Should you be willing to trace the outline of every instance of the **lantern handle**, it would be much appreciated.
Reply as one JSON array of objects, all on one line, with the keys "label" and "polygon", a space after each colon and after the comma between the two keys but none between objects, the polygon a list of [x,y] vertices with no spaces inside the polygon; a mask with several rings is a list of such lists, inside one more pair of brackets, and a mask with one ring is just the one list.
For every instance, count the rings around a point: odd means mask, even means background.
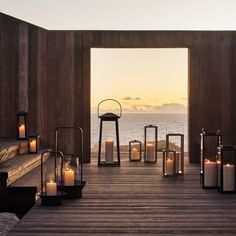
[{"label": "lantern handle", "polygon": [[[84,153],[83,149],[84,145],[84,140],[83,129],[81,127],[77,126],[62,126],[57,128],[56,127],[55,136],[55,151],[58,152],[58,133],[60,130],[67,129],[79,130],[80,131],[81,143],[81,148],[80,157],[77,158],[80,158],[80,167],[81,181],[81,185],[83,181],[83,159]],[[63,158],[64,160],[64,155]]]},{"label": "lantern handle", "polygon": [[[43,190],[43,179],[44,181],[43,174],[43,162],[45,154],[48,154],[55,155],[56,158],[59,155],[61,159],[62,163],[63,162],[64,156],[62,152],[60,151],[53,151],[47,150],[43,152],[42,151],[41,158],[41,194]],[[54,170],[54,176],[56,182],[56,173]],[[56,169],[56,161],[55,164],[54,169]],[[61,170],[61,179],[62,177],[62,168]]]},{"label": "lantern handle", "polygon": [[100,116],[100,111],[99,113],[100,109],[99,109],[101,104],[107,101],[112,101],[116,102],[119,106],[120,110],[119,119],[121,117],[122,113],[122,107],[120,103],[121,102],[116,101],[118,100],[112,99],[105,99],[100,102],[99,103],[97,107],[97,113],[99,118]]}]

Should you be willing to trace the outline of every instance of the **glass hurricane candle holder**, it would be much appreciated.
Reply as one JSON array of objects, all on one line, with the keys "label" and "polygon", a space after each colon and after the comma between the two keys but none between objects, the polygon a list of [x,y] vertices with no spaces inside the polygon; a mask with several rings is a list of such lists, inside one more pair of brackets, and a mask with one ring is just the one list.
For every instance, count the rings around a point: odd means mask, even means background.
[{"label": "glass hurricane candle holder", "polygon": [[132,161],[141,161],[142,154],[141,141],[137,140],[131,140],[129,143],[129,160]]},{"label": "glass hurricane candle holder", "polygon": [[174,150],[163,150],[163,176],[167,176],[165,177],[171,176],[175,176],[176,174],[176,151]]},{"label": "glass hurricane candle holder", "polygon": [[148,125],[144,127],[144,162],[147,163],[156,163],[157,161],[157,151],[158,133],[158,127],[154,125]]},{"label": "glass hurricane candle holder", "polygon": [[39,153],[39,134],[30,134],[28,138],[28,153],[30,153],[34,154]]},{"label": "glass hurricane candle holder", "polygon": [[221,145],[222,141],[222,136],[219,131],[215,132],[206,132],[203,128],[201,134],[201,170],[200,174],[201,186],[204,188],[217,188],[218,186],[218,168],[217,164],[218,152],[218,147]]},{"label": "glass hurricane candle holder", "polygon": [[28,134],[28,113],[24,111],[20,111],[22,112],[17,113],[17,125],[16,123],[17,129],[17,139],[20,140],[27,140]]}]

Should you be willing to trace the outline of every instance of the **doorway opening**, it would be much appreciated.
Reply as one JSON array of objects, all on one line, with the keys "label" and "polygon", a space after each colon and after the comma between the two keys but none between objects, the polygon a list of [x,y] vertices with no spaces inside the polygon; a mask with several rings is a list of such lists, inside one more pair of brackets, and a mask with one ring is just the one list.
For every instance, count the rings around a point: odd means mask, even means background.
[{"label": "doorway opening", "polygon": [[[91,151],[96,153],[98,149],[99,131],[99,120],[97,114],[97,106],[100,101],[109,98],[115,99],[121,103],[123,113],[119,123],[119,127],[121,151],[123,150],[127,151],[129,141],[135,139],[143,142],[144,138],[144,125],[154,124],[158,126],[158,146],[161,147],[165,145],[166,133],[184,133],[184,150],[188,153],[188,101],[189,59],[188,48],[107,48],[91,48]],[[116,109],[108,105],[106,108],[111,110]],[[109,133],[106,138],[111,138],[112,133]],[[174,143],[179,141],[172,140]]]}]

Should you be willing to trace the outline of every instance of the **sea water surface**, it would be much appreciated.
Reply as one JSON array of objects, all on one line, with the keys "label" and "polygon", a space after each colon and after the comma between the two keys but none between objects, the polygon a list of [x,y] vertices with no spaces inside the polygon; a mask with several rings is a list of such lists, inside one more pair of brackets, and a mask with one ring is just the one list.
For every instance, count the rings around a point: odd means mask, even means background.
[{"label": "sea water surface", "polygon": [[[144,126],[149,125],[154,125],[158,126],[158,140],[165,140],[167,133],[184,133],[185,151],[188,151],[188,118],[187,114],[183,113],[124,113],[119,120],[119,127],[120,145],[128,145],[130,140],[140,140],[143,144],[144,138]],[[94,147],[94,145],[98,144],[99,136],[100,121],[96,113],[91,113],[91,147]],[[115,140],[115,126],[114,122],[103,122],[103,141],[109,139]],[[148,140],[154,139],[154,130],[148,130]],[[171,141],[178,145],[179,143],[179,138],[171,140]]]}]

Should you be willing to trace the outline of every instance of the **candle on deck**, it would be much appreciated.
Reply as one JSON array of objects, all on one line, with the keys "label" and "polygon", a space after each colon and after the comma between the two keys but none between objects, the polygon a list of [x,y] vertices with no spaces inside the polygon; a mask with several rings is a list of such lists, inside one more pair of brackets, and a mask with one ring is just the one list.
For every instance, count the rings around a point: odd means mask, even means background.
[{"label": "candle on deck", "polygon": [[105,159],[106,163],[112,164],[113,162],[113,154],[114,144],[113,140],[107,140],[105,143]]},{"label": "candle on deck", "polygon": [[30,141],[30,151],[32,152],[36,152],[36,140],[34,139]]},{"label": "candle on deck", "polygon": [[48,195],[56,195],[57,193],[57,184],[51,180],[51,182],[48,182],[46,185],[47,196]]},{"label": "candle on deck", "polygon": [[19,127],[19,138],[26,138],[25,125],[23,124],[22,123]]},{"label": "candle on deck", "polygon": [[205,168],[204,179],[204,183],[205,187],[215,187],[217,182],[217,164],[216,162],[212,162],[208,160],[205,160]]},{"label": "candle on deck", "polygon": [[234,165],[226,164],[227,165],[223,165],[223,191],[234,191],[235,189],[235,167]]},{"label": "candle on deck", "polygon": [[131,160],[139,160],[139,153],[138,149],[134,147],[133,149],[132,147],[131,154]]},{"label": "candle on deck", "polygon": [[66,169],[64,173],[64,185],[67,186],[73,186],[74,184],[74,171],[70,169]]},{"label": "candle on deck", "polygon": [[217,162],[217,173],[218,171],[217,176],[218,182],[217,180],[218,184],[218,187],[220,187],[220,183],[221,169],[221,163],[218,159]]},{"label": "candle on deck", "polygon": [[174,167],[174,161],[172,159],[168,158],[166,164],[166,175],[174,175],[175,168]]},{"label": "candle on deck", "polygon": [[146,148],[146,160],[149,161],[154,161],[155,160],[154,145],[151,143],[147,143]]}]

